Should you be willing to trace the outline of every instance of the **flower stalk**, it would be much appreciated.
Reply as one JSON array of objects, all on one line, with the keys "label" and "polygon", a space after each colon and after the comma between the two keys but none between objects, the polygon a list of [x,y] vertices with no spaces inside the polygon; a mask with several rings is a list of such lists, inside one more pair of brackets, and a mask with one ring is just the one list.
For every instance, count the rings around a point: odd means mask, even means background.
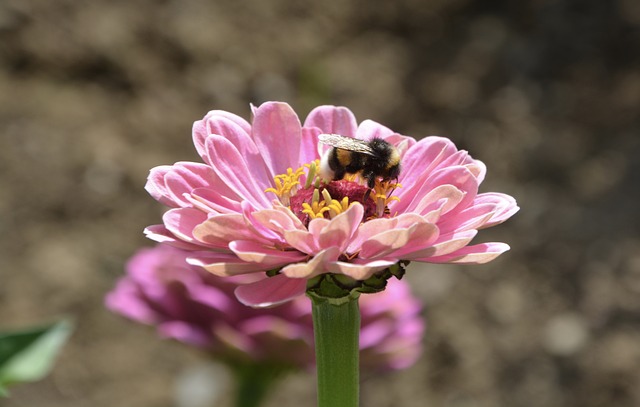
[{"label": "flower stalk", "polygon": [[263,364],[248,363],[246,364],[239,364],[231,365],[234,371],[236,380],[236,388],[234,402],[234,407],[258,407],[264,404],[264,402],[270,391],[290,369],[273,365]]},{"label": "flower stalk", "polygon": [[349,296],[338,299],[322,297],[309,293],[312,303],[313,319],[316,351],[318,407],[357,407],[359,402],[359,344],[360,314],[358,301],[359,293],[355,292]]}]

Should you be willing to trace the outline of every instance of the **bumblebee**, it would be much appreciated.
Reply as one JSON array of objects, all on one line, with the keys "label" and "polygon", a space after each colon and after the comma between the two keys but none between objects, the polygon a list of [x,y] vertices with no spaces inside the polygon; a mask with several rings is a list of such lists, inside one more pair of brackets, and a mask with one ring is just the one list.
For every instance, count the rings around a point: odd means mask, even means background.
[{"label": "bumblebee", "polygon": [[369,188],[374,189],[376,179],[380,178],[384,181],[398,179],[401,170],[400,159],[400,154],[394,146],[380,138],[376,138],[366,141],[334,134],[319,134],[319,141],[324,144],[332,146],[322,157],[320,168],[320,174],[324,179],[339,180],[344,178],[345,174],[358,174],[366,181]]}]

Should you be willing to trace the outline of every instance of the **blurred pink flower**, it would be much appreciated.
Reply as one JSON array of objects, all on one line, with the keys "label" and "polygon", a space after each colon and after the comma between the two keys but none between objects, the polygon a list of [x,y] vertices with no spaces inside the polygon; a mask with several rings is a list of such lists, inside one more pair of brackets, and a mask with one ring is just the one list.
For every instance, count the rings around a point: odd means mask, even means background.
[{"label": "blurred pink flower", "polygon": [[[207,350],[213,357],[232,362],[274,363],[301,368],[314,364],[313,331],[310,299],[301,297],[271,309],[254,309],[241,304],[233,294],[238,277],[220,278],[185,262],[188,252],[165,245],[159,245],[154,248],[141,249],[128,261],[125,275],[105,298],[106,306],[112,311],[133,320],[156,327],[161,336],[174,339]],[[383,293],[363,296],[360,305],[362,320],[360,341],[362,366],[378,370],[403,369],[413,364],[419,358],[424,329],[420,302],[412,296],[406,283],[394,280]]]},{"label": "blurred pink flower", "polygon": [[[145,232],[151,239],[191,251],[188,261],[222,277],[259,272],[262,279],[238,288],[236,295],[245,304],[264,306],[288,300],[305,293],[307,280],[325,273],[343,274],[357,280],[365,280],[402,260],[436,263],[481,264],[492,260],[510,248],[506,243],[470,243],[479,230],[504,222],[519,209],[511,196],[499,193],[477,193],[487,168],[444,137],[428,137],[419,141],[398,134],[371,119],[358,124],[352,112],[343,107],[321,106],[311,111],[303,125],[288,103],[269,102],[253,108],[253,120],[251,124],[240,117],[224,111],[212,111],[193,125],[193,142],[204,163],[184,162],[152,168],[146,188],[154,198],[172,208],[163,216],[163,224],[148,227]],[[379,182],[370,200],[361,202],[367,188],[350,181],[335,181],[322,187],[322,194],[314,193],[315,174],[312,168],[327,147],[317,142],[320,133],[333,133],[364,140],[382,138],[396,147],[401,157],[402,169],[397,184]],[[278,271],[268,279],[263,272]]]}]

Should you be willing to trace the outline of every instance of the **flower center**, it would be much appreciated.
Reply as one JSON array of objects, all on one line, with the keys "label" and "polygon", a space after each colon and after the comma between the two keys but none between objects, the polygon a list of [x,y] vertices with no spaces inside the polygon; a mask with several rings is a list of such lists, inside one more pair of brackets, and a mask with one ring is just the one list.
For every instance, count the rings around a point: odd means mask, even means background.
[{"label": "flower center", "polygon": [[323,217],[330,219],[345,211],[352,205],[359,203],[365,207],[364,220],[375,216],[376,204],[370,197],[367,201],[362,200],[369,189],[352,181],[340,180],[338,181],[333,181],[327,184],[323,184],[318,187],[313,186],[309,188],[301,189],[296,195],[291,198],[291,204],[290,208],[303,223],[307,224],[310,220]]},{"label": "flower center", "polygon": [[290,167],[285,174],[274,176],[275,188],[268,188],[264,192],[272,192],[279,198],[282,204],[286,206],[306,225],[313,219],[320,218],[326,218],[330,219],[345,211],[352,205],[359,203],[364,206],[364,214],[363,221],[384,217],[391,217],[388,205],[392,200],[399,200],[399,198],[391,195],[395,189],[401,187],[400,184],[389,181],[377,181],[372,191],[366,186],[359,183],[357,175],[348,174],[345,179],[327,182],[316,175],[319,167],[319,159],[294,170]]}]

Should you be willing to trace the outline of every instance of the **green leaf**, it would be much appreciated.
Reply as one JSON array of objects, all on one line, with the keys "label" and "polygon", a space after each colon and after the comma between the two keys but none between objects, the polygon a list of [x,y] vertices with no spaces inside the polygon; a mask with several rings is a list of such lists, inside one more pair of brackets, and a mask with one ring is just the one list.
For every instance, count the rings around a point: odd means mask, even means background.
[{"label": "green leaf", "polygon": [[72,331],[72,324],[67,319],[46,326],[15,332],[0,332],[0,396],[6,395],[6,386],[13,383],[35,381],[42,379],[50,371],[56,356]]}]

